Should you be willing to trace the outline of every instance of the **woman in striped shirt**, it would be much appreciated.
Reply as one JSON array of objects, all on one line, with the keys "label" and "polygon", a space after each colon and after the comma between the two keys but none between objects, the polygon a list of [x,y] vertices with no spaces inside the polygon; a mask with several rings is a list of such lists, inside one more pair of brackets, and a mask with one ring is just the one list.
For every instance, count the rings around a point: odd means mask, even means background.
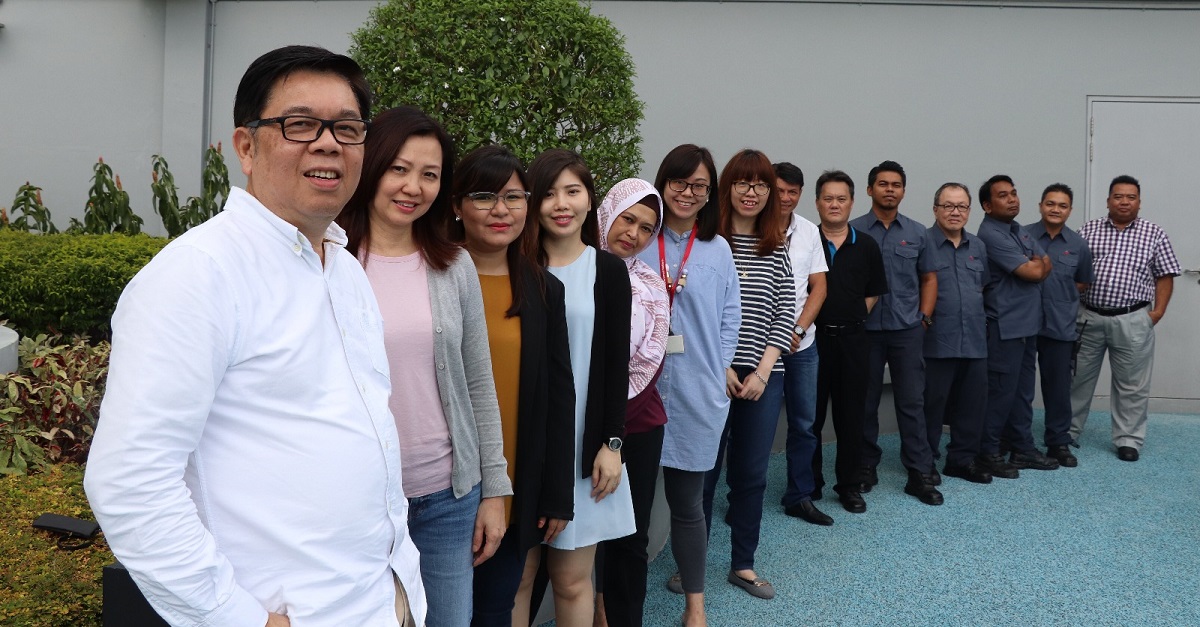
[{"label": "woman in striped shirt", "polygon": [[726,481],[729,488],[727,522],[730,526],[732,550],[729,582],[762,599],[774,598],[774,587],[754,571],[754,556],[759,540],[769,455],[781,408],[783,385],[783,366],[779,356],[789,350],[795,315],[794,282],[777,197],[771,194],[776,180],[771,161],[760,151],[745,149],[734,155],[719,176],[720,232],[731,244],[740,290],[743,317],[733,363],[726,371],[726,391],[732,401],[715,468],[707,474],[705,485],[706,516],[711,527],[713,497],[727,445],[729,455]]}]

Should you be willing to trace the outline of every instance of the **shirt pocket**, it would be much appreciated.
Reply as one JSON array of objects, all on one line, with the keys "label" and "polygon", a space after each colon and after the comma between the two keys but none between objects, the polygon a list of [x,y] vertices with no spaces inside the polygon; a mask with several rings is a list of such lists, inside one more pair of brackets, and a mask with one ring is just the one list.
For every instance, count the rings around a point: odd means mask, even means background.
[{"label": "shirt pocket", "polygon": [[964,275],[970,282],[972,289],[979,292],[983,291],[987,276],[986,269],[982,260],[977,257],[969,257],[964,264],[965,271]]},{"label": "shirt pocket", "polygon": [[893,249],[894,259],[893,267],[896,271],[894,279],[899,284],[890,290],[894,298],[899,293],[910,293],[917,289],[916,268],[919,255],[917,246],[899,245]]},{"label": "shirt pocket", "polygon": [[1048,290],[1051,299],[1057,302],[1075,303],[1078,299],[1078,290],[1074,278],[1078,270],[1079,258],[1077,254],[1064,253],[1052,259],[1052,277],[1045,282],[1043,289]]}]

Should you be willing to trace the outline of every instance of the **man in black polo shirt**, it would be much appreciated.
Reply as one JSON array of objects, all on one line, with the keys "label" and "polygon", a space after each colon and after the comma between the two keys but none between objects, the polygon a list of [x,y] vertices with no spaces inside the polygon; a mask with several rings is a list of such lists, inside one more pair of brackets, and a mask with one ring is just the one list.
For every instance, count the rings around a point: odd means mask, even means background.
[{"label": "man in black polo shirt", "polygon": [[[862,482],[861,459],[866,388],[866,374],[869,349],[865,326],[869,311],[888,289],[881,254],[877,243],[868,235],[859,233],[848,224],[853,202],[854,182],[844,171],[825,171],[816,182],[816,205],[821,221],[820,230],[829,272],[827,276],[827,297],[816,319],[816,332],[819,362],[817,410],[814,433],[819,439],[824,425],[828,404],[832,401],[834,426],[837,438],[836,483],[834,488],[844,508],[851,513],[865,513],[866,505],[860,491]],[[812,462],[817,493],[823,485],[821,450],[819,446]]]}]

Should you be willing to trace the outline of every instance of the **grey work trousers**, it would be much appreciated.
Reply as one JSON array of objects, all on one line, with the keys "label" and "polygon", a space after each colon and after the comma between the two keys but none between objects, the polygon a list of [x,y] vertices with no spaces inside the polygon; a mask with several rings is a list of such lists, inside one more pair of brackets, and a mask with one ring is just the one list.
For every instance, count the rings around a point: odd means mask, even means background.
[{"label": "grey work trousers", "polygon": [[1077,441],[1085,426],[1104,355],[1107,350],[1112,374],[1111,387],[1112,441],[1116,447],[1126,446],[1141,450],[1145,437],[1155,338],[1154,328],[1147,307],[1124,315],[1107,317],[1086,309],[1080,309],[1079,321],[1086,324],[1081,335],[1081,343],[1071,390],[1072,420],[1070,431],[1071,438]]}]

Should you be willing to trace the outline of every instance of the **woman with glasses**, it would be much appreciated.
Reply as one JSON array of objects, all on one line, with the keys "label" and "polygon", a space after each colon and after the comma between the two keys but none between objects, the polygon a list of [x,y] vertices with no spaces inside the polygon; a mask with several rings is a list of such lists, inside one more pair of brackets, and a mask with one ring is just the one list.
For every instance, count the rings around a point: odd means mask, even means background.
[{"label": "woman with glasses", "polygon": [[666,355],[657,386],[667,414],[661,460],[664,488],[671,515],[671,547],[679,572],[668,580],[667,588],[686,597],[684,625],[705,626],[704,586],[708,540],[703,503],[704,477],[715,466],[719,442],[728,416],[729,400],[725,393],[725,371],[733,360],[741,318],[737,276],[729,244],[717,234],[719,212],[715,198],[716,169],[708,149],[687,143],[669,151],[660,166],[654,183],[665,203],[664,227],[639,258],[660,274],[666,286],[671,310]]},{"label": "woman with glasses", "polygon": [[754,558],[759,539],[770,449],[776,431],[783,395],[783,365],[780,355],[789,351],[795,319],[794,280],[777,197],[772,194],[777,179],[771,161],[761,152],[749,149],[738,152],[726,165],[720,177],[720,231],[731,243],[739,284],[742,314],[735,356],[726,373],[726,391],[732,401],[715,468],[708,473],[705,484],[705,509],[710,528],[714,494],[721,467],[721,460],[727,450],[728,511],[725,518],[731,529],[731,568],[727,581],[756,597],[766,599],[774,598],[774,587],[754,571]]},{"label": "woman with glasses", "polygon": [[[613,255],[599,250],[594,184],[591,173],[579,154],[558,148],[541,153],[530,165],[532,228],[537,232],[536,245],[529,251],[532,258],[565,285],[568,334],[575,393],[574,491],[575,517],[548,546],[547,567],[554,593],[556,624],[572,627],[592,627],[595,603],[591,579],[597,542],[629,535],[635,531],[633,507],[622,458],[629,376],[629,354],[625,342],[612,340],[630,336],[632,288],[625,264]],[[524,586],[532,584],[539,564],[532,554],[526,565]]]},{"label": "woman with glasses", "polygon": [[447,239],[444,216],[449,213],[454,154],[450,138],[437,122],[415,108],[401,107],[378,114],[366,139],[362,175],[357,189],[337,219],[347,233],[347,249],[359,258],[373,287],[383,318],[385,345],[394,393],[389,402],[399,435],[404,493],[409,499],[409,532],[421,555],[420,566],[429,606],[427,625],[465,626],[470,624],[473,565],[493,555],[504,531],[504,497],[513,493],[502,448],[501,418],[493,382],[483,303],[474,266],[467,252]]},{"label": "woman with glasses", "polygon": [[[503,146],[489,145],[469,153],[458,166],[454,179],[452,239],[463,242],[473,261],[482,290],[491,368],[500,409],[504,456],[515,494],[504,510],[504,536],[493,558],[475,565],[473,625],[528,626],[530,611],[529,594],[517,595],[527,555],[544,541],[553,540],[573,516],[572,456],[574,399],[562,284],[525,258],[522,250],[531,234],[527,227],[529,213],[524,170],[518,159]],[[450,593],[463,595],[463,589],[451,589]]]},{"label": "woman with glasses", "polygon": [[612,253],[625,262],[632,288],[628,400],[622,453],[626,465],[636,522],[636,533],[602,543],[598,560],[598,611],[603,611],[609,627],[641,626],[646,593],[648,528],[656,487],[666,414],[656,387],[665,353],[670,314],[665,284],[657,272],[635,256],[651,244],[662,224],[662,199],[651,183],[637,178],[620,181],[608,192],[597,211],[601,249]]}]

